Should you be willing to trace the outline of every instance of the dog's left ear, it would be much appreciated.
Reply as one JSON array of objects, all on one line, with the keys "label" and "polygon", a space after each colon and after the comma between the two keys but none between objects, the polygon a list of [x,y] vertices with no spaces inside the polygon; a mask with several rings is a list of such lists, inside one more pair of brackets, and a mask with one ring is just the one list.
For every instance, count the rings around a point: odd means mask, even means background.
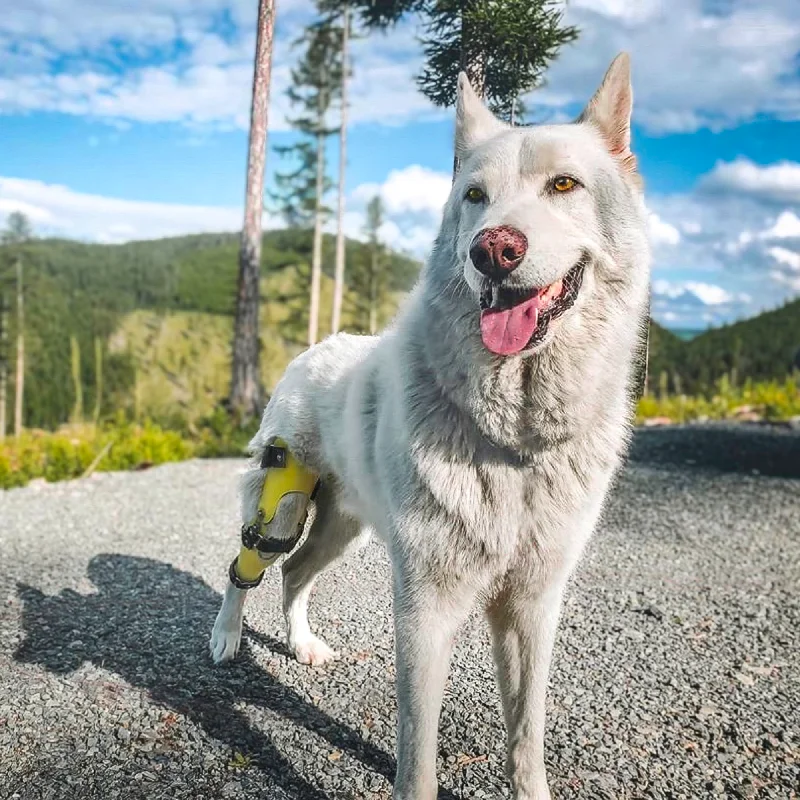
[{"label": "dog's left ear", "polygon": [[466,74],[462,72],[458,75],[456,110],[456,132],[455,139],[456,157],[458,161],[462,160],[473,147],[506,129],[506,125],[496,118],[474,91]]},{"label": "dog's left ear", "polygon": [[599,130],[606,142],[609,150],[627,172],[636,174],[636,160],[630,149],[631,139],[631,119],[633,96],[631,77],[630,56],[624,52],[618,55],[611,64],[601,85],[577,121],[591,124]]}]

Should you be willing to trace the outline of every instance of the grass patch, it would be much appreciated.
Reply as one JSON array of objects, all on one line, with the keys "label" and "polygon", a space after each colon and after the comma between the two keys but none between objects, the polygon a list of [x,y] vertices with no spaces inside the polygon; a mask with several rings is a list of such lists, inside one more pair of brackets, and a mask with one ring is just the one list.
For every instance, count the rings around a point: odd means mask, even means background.
[{"label": "grass patch", "polygon": [[[35,478],[52,482],[80,477],[90,469],[94,471],[120,471],[194,458],[244,456],[247,444],[256,430],[257,422],[245,428],[238,426],[224,410],[218,408],[199,420],[172,420],[169,427],[148,421],[139,424],[125,420],[121,414],[116,420],[99,425],[89,424],[66,426],[54,432],[32,430],[0,442],[0,489],[23,486]],[[726,378],[720,380],[714,393],[708,396],[662,395],[643,397],[637,406],[636,421],[640,425],[659,417],[674,423],[709,420],[734,420],[757,419],[780,421],[800,416],[800,374],[780,382],[756,383],[748,381],[740,388],[733,387]]]},{"label": "grass patch", "polygon": [[663,418],[675,423],[710,420],[763,420],[772,422],[783,421],[800,415],[800,374],[778,381],[756,383],[748,380],[742,387],[735,387],[725,375],[717,382],[715,391],[706,395],[692,396],[662,393],[641,398],[638,404],[636,418],[638,425],[657,418]]},{"label": "grass patch", "polygon": [[90,471],[123,471],[199,457],[243,456],[253,431],[237,428],[224,413],[220,411],[182,431],[165,429],[151,422],[140,424],[118,421],[100,426],[88,425],[66,426],[54,432],[33,430],[0,442],[0,489],[20,487],[35,479],[42,479],[51,482],[78,478]]}]

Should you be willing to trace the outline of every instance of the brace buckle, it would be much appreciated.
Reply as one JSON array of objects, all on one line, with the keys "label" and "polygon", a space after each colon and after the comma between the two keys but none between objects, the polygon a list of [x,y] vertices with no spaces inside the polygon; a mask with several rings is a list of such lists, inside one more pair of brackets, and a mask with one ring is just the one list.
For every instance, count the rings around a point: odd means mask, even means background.
[{"label": "brace buckle", "polygon": [[262,469],[271,468],[282,468],[286,467],[287,459],[287,453],[286,448],[272,444],[267,446],[263,454],[260,466]]}]

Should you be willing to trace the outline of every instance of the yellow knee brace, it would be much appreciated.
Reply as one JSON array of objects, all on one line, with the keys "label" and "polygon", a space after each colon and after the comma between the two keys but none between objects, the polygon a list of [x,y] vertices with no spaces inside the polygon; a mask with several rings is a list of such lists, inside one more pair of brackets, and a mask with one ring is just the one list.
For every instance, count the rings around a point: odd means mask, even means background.
[{"label": "yellow knee brace", "polygon": [[229,575],[231,582],[240,589],[254,588],[260,584],[265,570],[283,554],[290,552],[296,545],[302,535],[308,511],[308,502],[314,498],[318,485],[318,476],[305,467],[290,453],[283,440],[278,439],[266,448],[260,467],[267,470],[256,517],[242,526],[242,548],[230,566]]}]

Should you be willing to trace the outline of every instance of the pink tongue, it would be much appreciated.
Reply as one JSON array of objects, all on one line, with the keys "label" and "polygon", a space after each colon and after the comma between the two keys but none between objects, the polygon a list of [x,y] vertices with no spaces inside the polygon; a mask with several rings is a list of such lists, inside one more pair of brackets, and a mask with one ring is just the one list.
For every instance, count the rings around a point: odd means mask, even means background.
[{"label": "pink tongue", "polygon": [[499,355],[510,355],[519,352],[524,349],[537,328],[539,312],[540,298],[535,296],[511,308],[502,310],[488,309],[482,311],[480,321],[482,339],[486,347],[492,352]]}]

